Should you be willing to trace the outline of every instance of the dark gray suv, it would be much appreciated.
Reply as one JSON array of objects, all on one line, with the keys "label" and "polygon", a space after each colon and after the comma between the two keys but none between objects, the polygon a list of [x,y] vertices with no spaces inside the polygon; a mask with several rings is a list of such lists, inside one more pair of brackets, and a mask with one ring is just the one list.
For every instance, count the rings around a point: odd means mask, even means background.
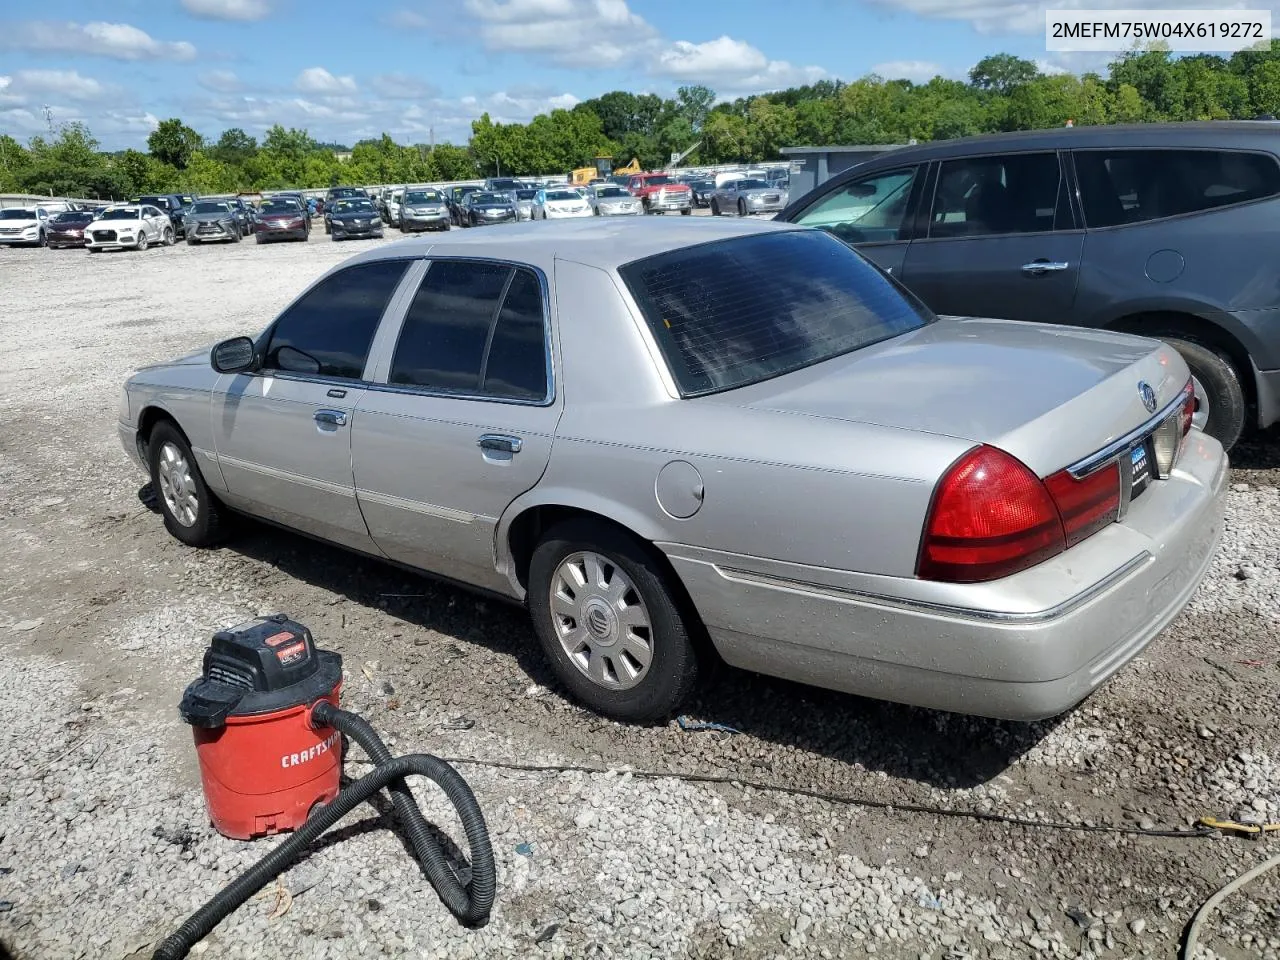
[{"label": "dark gray suv", "polygon": [[1254,121],[1067,128],[959,139],[897,149],[855,167],[792,202],[776,219],[823,228],[846,240],[943,315],[978,316],[1106,328],[1165,339],[1183,355],[1196,378],[1198,424],[1229,448],[1249,426],[1265,427],[1280,419],[1280,271],[1274,258],[1280,243],[1280,128]]}]

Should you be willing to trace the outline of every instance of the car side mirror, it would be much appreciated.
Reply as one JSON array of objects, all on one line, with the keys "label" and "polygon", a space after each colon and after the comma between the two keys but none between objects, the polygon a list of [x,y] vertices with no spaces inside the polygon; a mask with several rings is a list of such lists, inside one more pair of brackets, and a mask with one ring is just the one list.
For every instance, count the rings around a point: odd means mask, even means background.
[{"label": "car side mirror", "polygon": [[249,372],[257,368],[256,348],[254,341],[245,335],[223,341],[214,346],[211,352],[211,365],[216,372],[227,374]]}]

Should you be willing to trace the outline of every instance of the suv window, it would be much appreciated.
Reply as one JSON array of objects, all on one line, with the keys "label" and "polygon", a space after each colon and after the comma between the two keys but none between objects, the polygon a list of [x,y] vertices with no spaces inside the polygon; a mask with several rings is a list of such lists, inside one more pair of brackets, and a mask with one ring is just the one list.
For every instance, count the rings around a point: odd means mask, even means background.
[{"label": "suv window", "polygon": [[332,275],[316,285],[278,319],[271,332],[264,366],[269,369],[352,379],[361,379],[372,340],[382,315],[404,272],[408,261],[380,260],[353,266]]},{"label": "suv window", "polygon": [[1087,226],[1106,227],[1192,213],[1280,194],[1280,167],[1273,156],[1267,154],[1206,150],[1149,150],[1077,151],[1074,157]]},{"label": "suv window", "polygon": [[743,386],[818,363],[930,323],[933,315],[844,243],[817,231],[787,231],[734,238],[680,249],[627,264],[618,270],[637,302],[683,396],[692,396]]},{"label": "suv window", "polygon": [[1040,153],[968,158],[942,162],[932,208],[928,236],[933,237],[967,237],[1042,232],[1073,227],[1057,153]]},{"label": "suv window", "polygon": [[880,242],[904,239],[909,199],[918,168],[912,167],[878,173],[840,185],[807,208],[794,222],[823,229],[848,242]]},{"label": "suv window", "polygon": [[541,289],[536,276],[528,270],[495,263],[440,259],[431,265],[409,309],[391,365],[390,382],[435,390],[510,399],[543,399],[546,395],[546,352]]}]

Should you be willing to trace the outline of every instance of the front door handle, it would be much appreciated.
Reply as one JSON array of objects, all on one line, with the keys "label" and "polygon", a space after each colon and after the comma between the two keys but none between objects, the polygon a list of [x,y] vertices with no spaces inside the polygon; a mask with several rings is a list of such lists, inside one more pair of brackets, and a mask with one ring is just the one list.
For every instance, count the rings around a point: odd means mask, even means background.
[{"label": "front door handle", "polygon": [[478,445],[482,450],[508,453],[513,454],[520,452],[522,445],[521,438],[507,435],[487,434],[481,436],[478,440]]},{"label": "front door handle", "polygon": [[327,409],[316,410],[314,415],[314,419],[317,423],[330,425],[339,427],[347,425],[347,415],[344,411]]},{"label": "front door handle", "polygon": [[1038,260],[1022,265],[1021,270],[1025,273],[1037,276],[1052,272],[1061,272],[1069,269],[1069,263],[1061,261],[1055,262],[1044,260]]}]

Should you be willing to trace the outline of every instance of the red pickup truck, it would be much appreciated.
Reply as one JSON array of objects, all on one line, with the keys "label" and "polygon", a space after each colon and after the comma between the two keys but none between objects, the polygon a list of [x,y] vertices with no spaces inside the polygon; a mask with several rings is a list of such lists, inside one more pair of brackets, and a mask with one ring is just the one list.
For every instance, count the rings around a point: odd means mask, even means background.
[{"label": "red pickup truck", "polygon": [[677,210],[683,215],[691,215],[693,206],[693,191],[687,184],[680,183],[663,173],[648,173],[632,176],[627,185],[630,192],[641,200],[646,213],[661,213]]}]

